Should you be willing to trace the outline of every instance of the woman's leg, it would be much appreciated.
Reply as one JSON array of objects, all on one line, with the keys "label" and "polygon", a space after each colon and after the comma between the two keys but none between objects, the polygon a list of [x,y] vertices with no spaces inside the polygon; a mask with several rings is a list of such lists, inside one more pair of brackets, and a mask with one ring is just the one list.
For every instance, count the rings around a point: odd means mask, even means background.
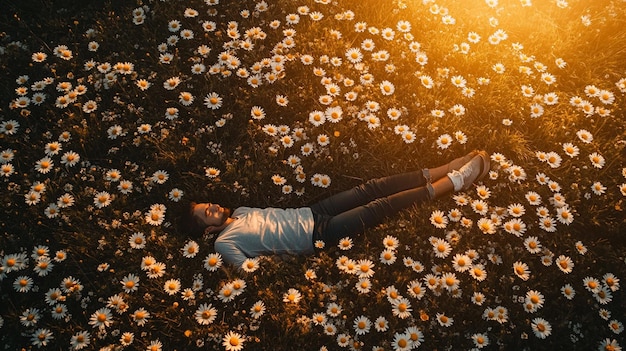
[{"label": "woman's leg", "polygon": [[423,175],[422,171],[414,171],[380,178],[372,179],[362,184],[324,199],[310,206],[313,212],[325,215],[334,216],[342,213],[357,207],[365,205],[379,198],[383,198],[396,193],[404,191],[409,189],[422,187],[426,185],[426,180]]},{"label": "woman's leg", "polygon": [[379,198],[385,197],[399,192],[415,188],[426,186],[431,198],[434,198],[434,192],[433,188],[429,183],[434,182],[446,176],[446,174],[452,170],[458,169],[464,164],[473,158],[476,152],[472,151],[466,155],[455,159],[448,163],[437,167],[423,170],[403,173],[386,177],[369,180],[365,183],[322,200],[310,206],[313,211],[319,214],[334,216],[359,206],[364,205]]},{"label": "woman's leg", "polygon": [[[400,211],[427,201],[431,198],[428,189],[424,186],[422,186],[398,192],[385,197],[378,198],[366,204],[359,206],[338,214],[329,218],[320,229],[319,235],[317,239],[323,240],[329,247],[337,244],[342,237],[353,237],[363,232],[367,229],[375,226],[381,223],[388,217],[395,215]],[[448,177],[444,177],[432,184],[436,198],[452,191],[454,186]]]},{"label": "woman's leg", "polygon": [[482,152],[474,157],[457,171],[456,170],[432,183],[398,192],[384,197],[377,198],[367,203],[330,217],[325,218],[323,225],[318,227],[318,231],[313,235],[319,239],[330,245],[334,245],[343,237],[352,237],[383,222],[386,218],[393,215],[402,210],[442,196],[455,191],[468,189],[474,181],[485,176],[489,170],[489,159],[486,153]]}]

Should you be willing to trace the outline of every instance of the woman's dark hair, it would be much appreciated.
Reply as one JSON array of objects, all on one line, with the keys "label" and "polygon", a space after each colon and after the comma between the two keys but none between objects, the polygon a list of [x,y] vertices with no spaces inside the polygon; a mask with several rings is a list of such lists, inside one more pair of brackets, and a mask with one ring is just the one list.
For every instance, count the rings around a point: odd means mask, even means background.
[{"label": "woman's dark hair", "polygon": [[204,233],[205,228],[202,226],[200,224],[194,216],[194,208],[197,204],[196,202],[190,201],[187,207],[183,207],[183,212],[179,220],[179,228],[182,235],[187,235],[193,238],[200,238]]}]

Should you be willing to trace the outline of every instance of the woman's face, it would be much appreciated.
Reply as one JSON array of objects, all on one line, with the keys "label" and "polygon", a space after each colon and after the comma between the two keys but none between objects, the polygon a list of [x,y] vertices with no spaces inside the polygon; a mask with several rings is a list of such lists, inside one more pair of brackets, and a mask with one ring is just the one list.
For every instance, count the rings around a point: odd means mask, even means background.
[{"label": "woman's face", "polygon": [[206,228],[211,226],[218,227],[222,225],[230,216],[230,211],[228,208],[224,208],[217,204],[207,203],[199,203],[194,206],[193,211],[193,216],[200,224]]}]

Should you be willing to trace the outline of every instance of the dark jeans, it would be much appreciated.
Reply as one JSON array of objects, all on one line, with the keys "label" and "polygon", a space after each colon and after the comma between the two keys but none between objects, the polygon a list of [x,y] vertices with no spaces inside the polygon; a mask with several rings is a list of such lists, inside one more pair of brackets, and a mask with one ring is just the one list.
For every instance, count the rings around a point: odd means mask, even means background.
[{"label": "dark jeans", "polygon": [[327,246],[337,244],[342,237],[353,237],[367,229],[382,223],[385,218],[393,215],[402,210],[429,200],[429,192],[425,185],[427,184],[422,171],[414,171],[371,180],[365,183],[322,200],[310,206],[313,213],[315,222],[313,237],[313,241],[320,240],[324,241]]}]

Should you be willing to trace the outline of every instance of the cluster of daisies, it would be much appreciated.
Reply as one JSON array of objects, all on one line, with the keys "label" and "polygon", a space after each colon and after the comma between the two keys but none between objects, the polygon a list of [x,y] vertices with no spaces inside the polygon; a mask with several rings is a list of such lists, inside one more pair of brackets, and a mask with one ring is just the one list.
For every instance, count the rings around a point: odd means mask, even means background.
[{"label": "cluster of daisies", "polygon": [[[169,19],[163,42],[157,45],[159,65],[173,72],[167,76],[141,76],[133,63],[89,60],[79,64],[87,77],[67,76],[19,77],[10,108],[26,118],[36,109],[48,105],[64,113],[76,108],[83,116],[104,116],[107,140],[115,143],[133,134],[133,144],[141,145],[141,137],[152,135],[154,125],[140,119],[123,125],[119,116],[106,116],[103,100],[87,96],[126,84],[135,91],[172,94],[159,117],[166,122],[181,120],[191,108],[199,106],[215,119],[212,128],[224,128],[233,117],[230,111],[232,96],[219,90],[219,83],[200,93],[192,85],[194,79],[231,80],[254,95],[273,85],[280,91],[292,68],[308,73],[320,85],[315,85],[314,107],[307,106],[296,115],[294,125],[276,121],[304,96],[279,91],[264,102],[243,106],[246,117],[269,141],[268,152],[282,155],[291,175],[273,174],[270,179],[285,194],[304,195],[304,186],[295,189],[289,180],[322,188],[332,186],[330,175],[306,170],[306,159],[317,159],[339,145],[334,140],[341,134],[328,132],[349,120],[369,131],[391,131],[407,145],[418,140],[409,107],[401,104],[402,96],[394,81],[400,72],[391,53],[399,48],[417,66],[416,87],[429,95],[448,88],[461,100],[428,107],[427,117],[436,122],[466,118],[471,101],[502,74],[516,74],[522,77],[521,94],[528,101],[526,118],[542,120],[560,105],[586,118],[611,118],[620,105],[614,89],[626,94],[626,77],[617,81],[612,88],[587,84],[579,95],[568,96],[556,89],[557,78],[548,65],[525,53],[523,45],[514,42],[510,48],[518,64],[493,63],[490,73],[476,78],[442,67],[431,73],[432,59],[412,33],[412,23],[403,19],[383,28],[356,20],[353,11],[343,9],[332,16],[350,31],[327,30],[328,42],[343,43],[344,35],[363,38],[325,53],[305,52],[306,29],[330,18],[327,14],[304,5],[278,19],[258,21],[262,26],[245,25],[269,12],[270,5],[262,0],[239,12],[240,20],[220,21],[217,16],[219,0],[205,0],[208,9],[185,8],[182,19]],[[565,185],[543,173],[534,174],[535,184],[523,167],[497,152],[490,156],[495,166],[485,183],[533,184],[520,201],[502,205],[491,194],[500,191],[481,184],[470,192],[454,195],[454,209],[432,211],[429,222],[446,236],[430,236],[427,240],[430,257],[448,264],[435,264],[430,270],[420,261],[402,253],[399,238],[389,235],[383,239],[383,249],[368,258],[351,258],[352,238],[340,239],[334,267],[345,281],[332,286],[321,284],[324,292],[335,297],[299,320],[316,326],[318,333],[333,337],[339,347],[363,348],[365,337],[378,332],[380,343],[372,349],[411,350],[424,343],[426,330],[418,323],[433,319],[441,329],[455,326],[455,310],[423,311],[416,306],[429,294],[463,300],[465,275],[478,287],[491,273],[487,266],[503,264],[495,250],[482,257],[477,250],[454,251],[463,234],[472,231],[489,236],[508,234],[545,267],[553,267],[566,276],[573,276],[577,257],[551,251],[541,239],[576,221],[576,212],[562,192]],[[198,328],[214,327],[221,308],[241,303],[252,320],[259,322],[267,314],[266,301],[241,298],[252,280],[234,277],[207,288],[204,279],[224,267],[220,253],[209,253],[201,260],[205,272],[195,274],[190,285],[171,273],[171,266],[146,252],[137,266],[115,278],[116,286],[107,297],[99,296],[100,307],[94,307],[79,278],[64,276],[60,282],[36,284],[67,258],[63,249],[52,255],[48,246],[35,246],[31,252],[3,253],[0,280],[11,278],[14,294],[44,294],[39,303],[19,310],[19,320],[34,347],[45,347],[60,338],[55,328],[42,325],[49,314],[56,322],[72,320],[68,304],[77,301],[81,309],[89,311],[88,325],[73,329],[68,343],[71,350],[86,349],[98,339],[114,336],[121,348],[139,344],[135,331],[150,325],[160,314],[144,305],[141,296],[157,295],[184,305],[188,318],[196,322]],[[39,159],[27,166],[43,181],[33,181],[23,193],[27,206],[48,202],[43,212],[47,218],[58,218],[64,209],[77,205],[85,197],[96,210],[114,206],[116,197],[128,195],[168,183],[168,171],[157,170],[145,179],[127,179],[119,168],[96,169],[107,190],[88,189],[84,197],[68,182],[57,195],[49,196],[49,178],[78,166],[91,167],[71,145],[79,136],[65,129],[57,134],[48,131]],[[549,338],[554,331],[549,319],[541,317],[551,287],[532,287],[517,296],[515,305],[486,304],[494,299],[477,290],[466,299],[480,309],[482,320],[495,326],[511,323],[511,313],[527,312],[527,326],[538,339]],[[578,162],[593,170],[603,170],[607,163],[591,132],[581,128],[557,150],[536,151],[535,156],[549,171],[561,168],[567,161]],[[598,313],[617,337],[624,331],[620,316],[612,316],[609,308],[620,288],[620,278],[611,272],[603,272],[558,287],[563,298],[571,301],[577,293],[589,293],[601,307]],[[509,37],[493,16],[488,22],[492,30],[486,41],[472,30],[452,50],[457,55],[470,55],[479,45],[504,46]],[[82,57],[64,45],[55,46],[51,56],[39,51],[31,55],[32,64],[42,68],[53,61],[70,62]],[[457,128],[445,131],[432,140],[433,149],[440,151],[469,142],[466,132]],[[241,351],[248,340],[245,327],[227,326],[235,330],[220,333],[218,343],[229,351]],[[15,162],[21,163],[19,151],[8,147],[0,153],[0,179],[16,179]],[[139,217],[142,224],[165,227],[167,205],[155,202]],[[532,272],[532,263],[517,258],[509,269],[510,276],[521,283],[533,281],[533,276],[551,271]],[[357,310],[346,296],[382,296],[382,303],[375,316]],[[295,286],[279,293],[286,308],[307,302],[306,286]],[[445,26],[455,26],[456,20],[447,8],[428,0],[422,3]],[[16,119],[1,120],[0,131],[7,141],[20,135],[21,125]],[[179,251],[180,260],[195,259],[201,250],[199,243],[189,239]],[[387,269],[399,277],[405,271],[412,279],[381,287],[377,279]],[[130,250],[145,250],[150,239],[137,230],[127,240]],[[466,335],[478,350],[491,344],[489,330]],[[244,278],[254,277],[263,260],[250,257],[240,268]],[[133,25],[144,25],[151,10],[148,5],[132,10]],[[593,180],[585,197],[604,196],[610,190],[599,180]],[[99,52],[96,30],[86,31],[88,52]],[[217,181],[222,173],[218,165],[206,166],[205,178]],[[140,340],[151,351],[161,350],[164,344],[158,339]],[[185,192],[175,187],[165,194],[169,201],[178,202]],[[608,337],[600,343],[600,349],[621,349],[617,341]],[[313,267],[305,272],[306,281],[318,283],[318,272]],[[580,240],[572,251],[583,257],[588,249]],[[555,58],[554,67],[563,71],[568,65],[563,58]],[[101,263],[96,269],[103,274],[111,273],[110,263]],[[485,0],[490,8],[498,7],[498,0]],[[515,120],[504,118],[501,124],[512,127]],[[331,1],[315,0],[322,10]],[[617,187],[626,197],[626,181]],[[567,1],[558,0],[557,7],[567,8]],[[395,331],[396,320],[407,325]],[[531,1],[522,0],[522,7],[532,6]],[[32,275],[22,273],[32,268]],[[161,128],[162,137],[169,132]]]}]

